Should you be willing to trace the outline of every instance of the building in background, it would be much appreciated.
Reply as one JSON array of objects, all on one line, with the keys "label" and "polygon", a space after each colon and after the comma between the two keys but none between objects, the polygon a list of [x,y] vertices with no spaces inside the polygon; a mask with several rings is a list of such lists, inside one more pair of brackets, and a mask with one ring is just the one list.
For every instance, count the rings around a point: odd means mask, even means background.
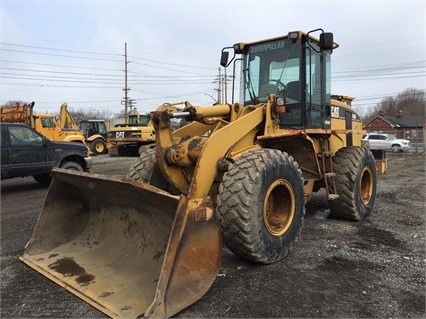
[{"label": "building in background", "polygon": [[364,128],[368,133],[373,132],[389,134],[393,134],[397,138],[410,140],[412,144],[413,143],[425,143],[426,121],[426,116],[412,115],[404,116],[402,112],[399,112],[399,114],[394,116],[390,115],[385,115],[381,113],[365,124]]}]

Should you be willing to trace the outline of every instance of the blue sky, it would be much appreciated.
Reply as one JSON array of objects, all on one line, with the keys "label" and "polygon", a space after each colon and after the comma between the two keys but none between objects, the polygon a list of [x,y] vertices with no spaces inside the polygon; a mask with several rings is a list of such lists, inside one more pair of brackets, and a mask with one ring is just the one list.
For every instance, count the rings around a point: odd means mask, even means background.
[{"label": "blue sky", "polygon": [[395,95],[410,87],[424,90],[426,74],[425,1],[284,1],[125,1],[37,1],[1,0],[1,69],[0,104],[12,100],[35,101],[38,112],[58,112],[61,103],[67,102],[71,109],[90,108],[107,109],[116,114],[123,109],[121,101],[124,96],[124,43],[128,42],[128,72],[129,97],[135,100],[139,111],[148,112],[165,102],[189,101],[195,105],[210,105],[216,95],[220,50],[237,42],[249,42],[281,35],[294,30],[308,31],[319,27],[334,33],[334,39],[341,46],[332,54],[332,93],[356,96],[355,107],[363,112],[385,97]]}]

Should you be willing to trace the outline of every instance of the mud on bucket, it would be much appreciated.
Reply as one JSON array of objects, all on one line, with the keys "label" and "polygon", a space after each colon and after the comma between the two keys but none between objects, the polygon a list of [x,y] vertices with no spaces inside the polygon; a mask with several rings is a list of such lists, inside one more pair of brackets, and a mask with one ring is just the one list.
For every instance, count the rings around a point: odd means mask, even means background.
[{"label": "mud on bucket", "polygon": [[[137,318],[143,315],[151,304],[161,304],[160,309],[156,306],[151,306],[152,312],[164,317],[173,315],[197,300],[207,291],[214,279],[220,262],[219,247],[214,248],[215,253],[206,252],[202,255],[211,255],[207,268],[204,278],[192,289],[199,292],[194,301],[193,298],[173,296],[173,291],[180,288],[174,287],[174,282],[180,282],[192,274],[182,273],[182,264],[186,264],[188,259],[193,259],[193,241],[201,234],[210,233],[216,242],[221,240],[216,230],[217,226],[209,221],[201,225],[197,225],[196,229],[211,229],[211,231],[192,232],[186,229],[192,227],[192,222],[185,222],[179,226],[174,226],[175,215],[179,215],[179,207],[185,206],[179,219],[186,220],[186,198],[180,200],[176,197],[149,185],[125,179],[102,175],[55,169],[50,187],[32,237],[27,245],[21,260],[47,277],[62,286],[111,317]],[[198,255],[203,247],[198,247]],[[194,265],[203,269],[204,265]],[[168,265],[163,265],[166,258]]]}]

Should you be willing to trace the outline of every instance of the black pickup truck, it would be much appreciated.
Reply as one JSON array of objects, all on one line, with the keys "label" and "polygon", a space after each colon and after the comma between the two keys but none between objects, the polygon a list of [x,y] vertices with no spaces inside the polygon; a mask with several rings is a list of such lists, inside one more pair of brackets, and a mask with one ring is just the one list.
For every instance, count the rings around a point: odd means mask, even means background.
[{"label": "black pickup truck", "polygon": [[51,176],[50,171],[55,167],[80,171],[89,171],[92,164],[92,160],[88,153],[88,149],[84,144],[68,142],[55,142],[50,140],[26,125],[13,123],[0,123],[1,149],[1,180],[6,179],[31,176],[40,183],[45,184],[49,184],[51,180]]}]

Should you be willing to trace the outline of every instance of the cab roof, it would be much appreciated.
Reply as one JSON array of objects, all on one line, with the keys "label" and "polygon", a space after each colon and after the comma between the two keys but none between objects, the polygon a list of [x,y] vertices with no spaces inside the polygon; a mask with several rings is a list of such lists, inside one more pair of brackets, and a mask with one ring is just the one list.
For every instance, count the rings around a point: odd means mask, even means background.
[{"label": "cab roof", "polygon": [[[241,51],[243,50],[245,46],[249,46],[277,40],[282,40],[291,38],[292,39],[296,39],[301,38],[306,36],[313,41],[317,43],[319,43],[319,39],[313,36],[302,31],[291,31],[285,35],[264,39],[252,42],[243,42],[237,43],[234,47],[237,45]],[[333,49],[335,49],[339,47],[339,46],[336,42],[332,42],[334,43],[334,45]]]}]

